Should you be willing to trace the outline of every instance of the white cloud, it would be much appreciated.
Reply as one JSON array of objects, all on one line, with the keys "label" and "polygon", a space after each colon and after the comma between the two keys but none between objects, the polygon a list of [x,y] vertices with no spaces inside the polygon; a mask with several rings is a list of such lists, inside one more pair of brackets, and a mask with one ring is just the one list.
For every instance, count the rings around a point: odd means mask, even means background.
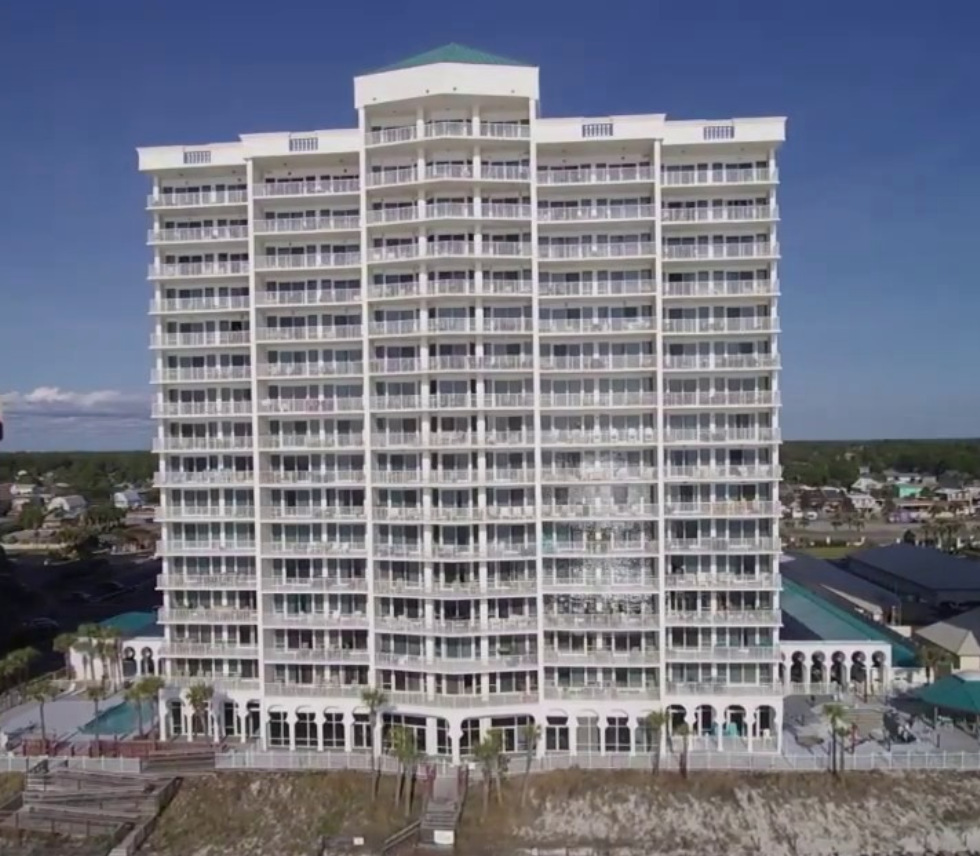
[{"label": "white cloud", "polygon": [[128,393],[117,390],[98,390],[87,392],[64,390],[58,387],[40,387],[28,392],[14,391],[0,394],[4,415],[9,419],[48,419],[65,421],[79,419],[147,419],[149,415],[149,399],[147,395]]}]

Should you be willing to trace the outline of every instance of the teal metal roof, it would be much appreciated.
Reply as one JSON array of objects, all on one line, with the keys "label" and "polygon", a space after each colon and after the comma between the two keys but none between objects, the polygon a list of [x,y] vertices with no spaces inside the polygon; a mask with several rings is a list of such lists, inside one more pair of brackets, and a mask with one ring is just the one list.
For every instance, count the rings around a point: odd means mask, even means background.
[{"label": "teal metal roof", "polygon": [[97,623],[102,627],[113,628],[128,636],[136,635],[156,623],[156,616],[154,612],[134,612],[121,613]]},{"label": "teal metal roof", "polygon": [[980,715],[980,672],[966,672],[948,676],[919,690],[916,694],[920,701],[935,707]]},{"label": "teal metal roof", "polygon": [[484,65],[528,67],[529,63],[510,59],[455,43],[451,43],[376,70],[376,73],[393,71],[440,63],[454,63]]},{"label": "teal metal roof", "polygon": [[882,643],[891,647],[893,665],[901,667],[913,667],[917,665],[917,655],[913,646],[902,641],[898,634],[876,625],[847,610],[843,609],[783,576],[780,600],[781,609],[792,621],[807,628],[814,636],[823,641]]}]

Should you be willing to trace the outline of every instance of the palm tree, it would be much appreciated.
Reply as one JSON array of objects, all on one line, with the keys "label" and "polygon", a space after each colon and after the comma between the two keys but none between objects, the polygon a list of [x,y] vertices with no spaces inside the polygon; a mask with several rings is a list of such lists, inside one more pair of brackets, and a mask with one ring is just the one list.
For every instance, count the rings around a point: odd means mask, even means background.
[{"label": "palm tree", "polygon": [[941,670],[948,668],[952,665],[952,659],[948,653],[932,646],[924,645],[919,648],[919,658],[926,674],[926,682],[931,683],[935,675]]},{"label": "palm tree", "polygon": [[40,729],[45,753],[47,752],[47,741],[45,707],[46,702],[56,697],[59,691],[49,677],[41,677],[29,683],[25,689],[25,697],[29,700],[38,703]]},{"label": "palm tree", "polygon": [[72,673],[71,656],[72,650],[78,640],[76,634],[64,632],[56,636],[53,642],[53,650],[64,655],[65,669],[66,676],[70,679],[74,677]]},{"label": "palm tree", "polygon": [[40,656],[40,652],[31,646],[14,650],[3,659],[6,666],[4,670],[10,684],[15,687],[25,682],[29,675],[33,664]]},{"label": "palm tree", "polygon": [[380,783],[380,776],[381,772],[379,755],[380,743],[378,732],[380,712],[388,703],[388,697],[381,688],[373,687],[368,687],[362,690],[361,697],[362,704],[368,709],[369,726],[371,739],[372,771],[374,777],[372,791],[372,799],[377,800]]},{"label": "palm tree", "polygon": [[40,538],[40,531],[43,527],[48,515],[45,509],[39,505],[32,503],[24,506],[21,510],[18,520],[18,524],[22,530],[28,530],[33,532],[35,543]]},{"label": "palm tree", "polygon": [[483,811],[485,817],[488,810],[491,791],[496,789],[498,803],[502,803],[501,776],[506,767],[506,757],[504,753],[504,745],[503,732],[499,729],[490,729],[483,738],[474,748],[474,756],[481,769],[484,778]]},{"label": "palm tree", "polygon": [[199,722],[201,726],[201,732],[203,736],[207,737],[209,729],[207,719],[214,693],[214,687],[203,682],[192,685],[187,692],[187,700],[192,710],[191,727],[191,740],[196,737],[196,726]]},{"label": "palm tree", "polygon": [[843,741],[840,734],[846,734],[847,710],[844,705],[837,703],[828,703],[823,706],[823,713],[829,721],[832,741],[831,750],[831,770],[834,775],[838,775],[843,763]]},{"label": "palm tree", "polygon": [[661,765],[662,740],[665,728],[668,721],[668,716],[663,710],[655,710],[648,714],[645,720],[645,725],[648,732],[653,758],[653,771],[654,775],[659,774]]},{"label": "palm tree", "polygon": [[165,682],[163,678],[155,675],[149,675],[140,679],[137,684],[140,688],[143,700],[152,702],[151,711],[151,729],[155,726],[157,714],[159,706],[158,702],[160,693],[165,688]]},{"label": "palm tree", "polygon": [[525,751],[525,768],[520,800],[522,806],[526,805],[531,769],[542,734],[541,726],[532,721],[526,723],[521,730]]},{"label": "palm tree", "polygon": [[92,685],[86,688],[86,695],[89,700],[93,702],[94,710],[94,714],[92,723],[93,733],[98,753],[101,755],[100,734],[100,729],[101,723],[99,718],[101,702],[106,699],[108,695],[108,691],[104,682]]},{"label": "palm tree", "polygon": [[124,693],[124,699],[134,707],[136,712],[138,725],[138,737],[142,738],[143,732],[143,702],[146,700],[145,689],[140,681],[129,686]]},{"label": "palm tree", "polygon": [[401,725],[391,727],[388,738],[390,748],[398,763],[399,769],[397,784],[394,794],[394,803],[396,807],[400,806],[403,800],[407,803],[406,809],[410,814],[411,806],[411,793],[408,780],[414,777],[415,766],[421,756],[417,746],[414,730]]},{"label": "palm tree", "polygon": [[688,776],[690,740],[689,740],[691,731],[689,726],[686,722],[682,722],[673,728],[673,734],[682,737],[682,749],[680,759],[680,771],[683,778]]}]

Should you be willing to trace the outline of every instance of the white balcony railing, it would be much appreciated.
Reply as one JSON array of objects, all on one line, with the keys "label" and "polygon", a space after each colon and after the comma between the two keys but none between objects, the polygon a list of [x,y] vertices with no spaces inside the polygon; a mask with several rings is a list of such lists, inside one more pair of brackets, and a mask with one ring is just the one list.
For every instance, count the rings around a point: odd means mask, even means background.
[{"label": "white balcony railing", "polygon": [[148,231],[147,241],[151,244],[178,243],[217,242],[228,241],[245,241],[248,237],[248,225],[228,225],[193,228],[170,228],[152,229]]},{"label": "white balcony railing", "polygon": [[339,324],[330,326],[263,327],[256,329],[256,341],[270,342],[356,340],[361,338],[362,330],[361,325],[349,324]]},{"label": "white balcony railing", "polygon": [[778,219],[778,211],[775,205],[725,205],[709,207],[705,206],[665,207],[662,211],[662,219],[667,225],[682,224],[729,222],[758,222]]},{"label": "white balcony railing", "polygon": [[776,182],[779,174],[775,168],[761,167],[752,168],[734,168],[712,169],[704,168],[676,170],[672,169],[662,170],[661,183],[667,187],[699,185],[766,184]]},{"label": "white balcony railing", "polygon": [[779,356],[775,354],[761,354],[709,354],[705,355],[693,354],[669,355],[664,357],[664,370],[669,371],[716,371],[720,370],[761,371],[776,370],[780,368],[781,361]]},{"label": "white balcony railing", "polygon": [[664,318],[662,324],[662,329],[665,334],[694,334],[698,335],[750,333],[755,334],[769,334],[778,332],[779,328],[778,318],[771,316],[744,316],[742,317],[707,318]]},{"label": "white balcony railing", "polygon": [[359,432],[342,433],[261,435],[259,443],[260,448],[264,450],[297,450],[308,451],[334,449],[364,449],[364,435]]},{"label": "white balcony railing", "polygon": [[[652,353],[639,353],[635,354],[611,355],[586,355],[559,357],[544,356],[539,359],[539,370],[543,372],[555,371],[592,372],[617,371],[635,369],[651,370],[656,367],[656,355]],[[654,320],[650,318],[651,328]]]},{"label": "white balcony railing", "polygon": [[666,261],[689,261],[726,260],[748,258],[774,258],[779,256],[779,248],[776,242],[751,241],[753,242],[719,242],[699,244],[676,244],[666,243],[663,247],[663,256]]},{"label": "white balcony railing", "polygon": [[256,234],[270,234],[320,232],[338,232],[357,231],[360,227],[360,216],[331,216],[309,217],[295,216],[258,219],[254,221],[253,228]]},{"label": "white balcony railing", "polygon": [[628,241],[603,243],[551,244],[541,243],[538,247],[539,258],[545,261],[653,257],[656,251],[654,242],[646,240],[632,240]]},{"label": "white balcony railing", "polygon": [[339,252],[332,253],[284,254],[259,256],[256,260],[256,271],[267,271],[358,267],[361,263],[361,252]]},{"label": "white balcony railing", "polygon": [[260,377],[277,378],[292,378],[297,379],[348,376],[359,376],[363,374],[364,366],[363,362],[307,362],[268,363],[260,363],[257,368],[257,373]]},{"label": "white balcony railing", "polygon": [[628,205],[597,205],[581,204],[577,207],[548,207],[540,206],[537,211],[537,221],[542,224],[558,224],[592,222],[615,220],[652,220],[655,216],[655,209],[653,205],[646,204]]},{"label": "white balcony railing", "polygon": [[358,288],[335,288],[335,289],[312,291],[314,290],[262,291],[257,294],[255,300],[257,306],[302,306],[351,303],[358,304],[361,300],[362,291]]},{"label": "white balcony railing", "polygon": [[155,484],[160,487],[174,487],[208,485],[254,485],[254,474],[250,471],[224,470],[208,470],[198,472],[176,471],[168,471],[157,473],[154,478]]},{"label": "white balcony railing", "polygon": [[691,428],[668,428],[664,432],[665,444],[707,445],[711,444],[734,445],[757,444],[766,444],[780,441],[780,433],[778,429],[763,427],[738,428],[730,427],[707,428],[703,429]]},{"label": "white balcony railing", "polygon": [[779,405],[779,393],[772,390],[744,391],[716,391],[707,390],[698,392],[667,392],[663,394],[663,407],[693,407],[702,408],[725,407],[774,407]]},{"label": "white balcony railing", "polygon": [[613,428],[609,429],[597,428],[592,429],[574,428],[543,430],[541,434],[541,446],[562,446],[566,445],[587,446],[614,445],[634,446],[655,444],[657,435],[653,427],[648,426],[643,428]]},{"label": "white balcony railing", "polygon": [[665,515],[669,517],[771,517],[780,515],[781,507],[779,503],[768,501],[749,500],[739,501],[695,501],[675,502],[669,500],[663,504]]},{"label": "white balcony railing", "polygon": [[617,280],[586,280],[580,281],[544,280],[539,282],[540,297],[601,297],[640,296],[653,295],[656,291],[655,281],[649,277],[636,277],[631,279]]},{"label": "white balcony railing", "polygon": [[650,332],[656,330],[656,319],[652,316],[644,317],[626,317],[618,318],[596,317],[572,318],[542,318],[539,322],[539,329],[541,333],[573,333],[577,334],[594,333]]},{"label": "white balcony railing", "polygon": [[665,479],[669,481],[724,481],[729,480],[752,481],[768,481],[781,479],[781,467],[769,464],[715,465],[693,466],[674,466],[668,464],[664,473]]},{"label": "white balcony railing", "polygon": [[251,452],[254,448],[252,437],[243,437],[231,436],[229,437],[167,437],[154,439],[152,447],[154,452],[162,453],[173,452],[232,451]]},{"label": "white balcony railing", "polygon": [[360,189],[360,182],[358,178],[337,178],[276,182],[271,182],[254,185],[253,194],[257,199],[289,197],[297,196],[302,197],[356,194]]},{"label": "white balcony railing", "polygon": [[236,346],[247,347],[250,342],[250,332],[246,330],[213,330],[184,333],[156,333],[151,336],[151,346],[155,348],[176,348],[180,347],[197,348],[211,348],[217,346]]},{"label": "white balcony railing", "polygon": [[184,208],[235,205],[245,205],[248,200],[247,190],[242,189],[233,190],[189,191],[175,191],[169,192],[165,190],[157,194],[150,194],[147,199],[147,205],[151,208]]},{"label": "white balcony railing", "polygon": [[657,405],[657,395],[653,392],[631,392],[613,393],[601,392],[579,393],[546,393],[539,395],[540,406],[547,409],[626,407],[648,407]]},{"label": "white balcony railing", "polygon": [[196,277],[225,276],[236,276],[245,277],[249,272],[249,262],[245,260],[228,261],[189,262],[177,263],[151,263],[148,268],[148,278],[153,279],[185,278]]},{"label": "white balcony railing", "polygon": [[246,365],[227,365],[221,366],[187,367],[155,369],[151,372],[151,379],[153,383],[175,383],[179,384],[204,382],[208,383],[219,382],[249,381],[251,377],[250,367]]},{"label": "white balcony railing", "polygon": [[153,404],[151,415],[157,418],[220,416],[249,416],[252,412],[252,404],[248,401],[195,401],[191,402],[158,402]]},{"label": "white balcony railing", "polygon": [[771,279],[748,279],[746,280],[715,280],[678,282],[668,281],[663,284],[663,297],[670,298],[765,297],[778,295],[778,282]]},{"label": "white balcony railing", "polygon": [[175,314],[205,312],[247,311],[249,307],[249,299],[247,295],[211,295],[206,297],[188,298],[177,298],[169,299],[161,298],[151,301],[150,308],[150,314]]},{"label": "white balcony railing", "polygon": [[637,182],[648,183],[654,181],[654,171],[652,167],[644,166],[633,166],[631,167],[612,167],[600,168],[583,167],[575,169],[559,169],[539,168],[537,174],[537,184],[543,185],[630,183]]}]

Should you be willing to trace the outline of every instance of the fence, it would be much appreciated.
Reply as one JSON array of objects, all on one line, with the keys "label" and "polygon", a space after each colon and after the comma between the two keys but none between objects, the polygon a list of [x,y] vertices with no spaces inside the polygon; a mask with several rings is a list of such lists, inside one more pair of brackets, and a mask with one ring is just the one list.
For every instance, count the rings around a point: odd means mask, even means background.
[{"label": "fence", "polygon": [[[56,759],[61,763],[67,764],[67,768],[76,771],[88,772],[137,773],[141,772],[142,765],[140,759],[126,758],[94,757],[96,758],[60,756]],[[34,756],[0,755],[0,773],[25,773],[40,761],[40,757]]]},{"label": "fence", "polygon": [[[217,757],[217,770],[272,770],[281,771],[342,770],[371,771],[371,755],[330,752],[267,752],[250,750],[223,754]],[[830,768],[828,755],[795,755],[770,753],[692,752],[687,756],[689,772],[712,771],[791,773],[796,772],[825,772]],[[844,770],[888,772],[923,771],[980,772],[980,752],[903,752],[845,755]],[[651,753],[629,754],[608,754],[547,755],[532,761],[531,772],[543,772],[572,769],[595,770],[653,770],[654,759]],[[665,771],[678,770],[680,766],[680,753],[662,753],[659,766]],[[507,771],[509,775],[522,775],[525,769],[523,756],[513,755]],[[398,762],[388,755],[379,759],[383,774],[398,773]],[[437,772],[448,772],[453,768],[448,759],[436,759],[433,763]]]}]

